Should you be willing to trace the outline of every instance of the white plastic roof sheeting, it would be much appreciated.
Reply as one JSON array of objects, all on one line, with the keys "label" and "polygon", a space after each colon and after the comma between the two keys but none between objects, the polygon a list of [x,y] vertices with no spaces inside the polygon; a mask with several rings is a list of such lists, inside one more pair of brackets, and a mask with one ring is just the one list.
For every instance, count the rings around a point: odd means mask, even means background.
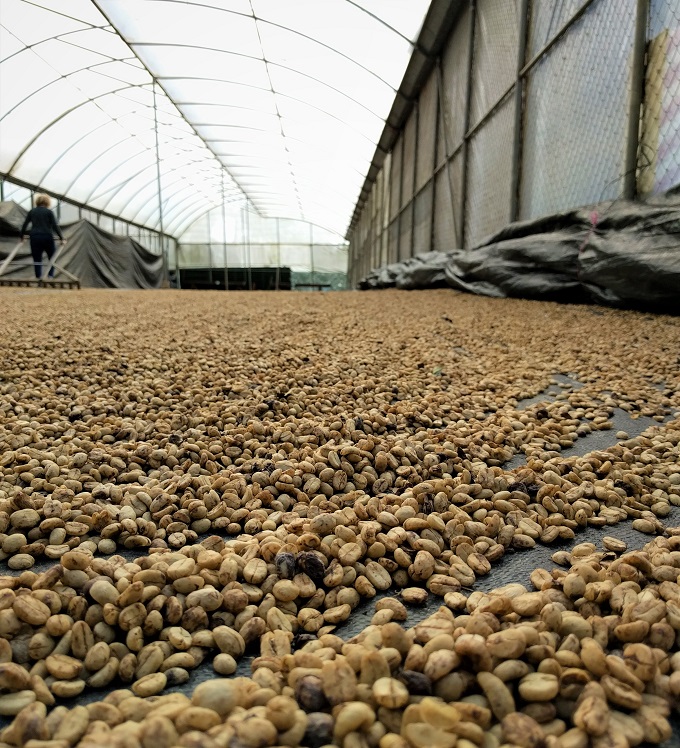
[{"label": "white plastic roof sheeting", "polygon": [[151,228],[161,229],[158,190],[159,169],[164,232],[179,237],[198,216],[222,202],[248,199],[261,215],[306,220],[343,236],[429,4],[429,0],[45,0],[2,0],[0,7],[0,173]]}]

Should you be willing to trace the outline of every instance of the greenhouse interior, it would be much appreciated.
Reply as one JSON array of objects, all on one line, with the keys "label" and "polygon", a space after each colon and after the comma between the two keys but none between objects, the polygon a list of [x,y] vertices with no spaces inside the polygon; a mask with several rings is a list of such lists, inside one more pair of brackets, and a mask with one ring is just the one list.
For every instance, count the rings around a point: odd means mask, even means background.
[{"label": "greenhouse interior", "polygon": [[0,369],[0,748],[673,748],[680,745],[680,0],[0,0],[0,312],[4,341]]}]

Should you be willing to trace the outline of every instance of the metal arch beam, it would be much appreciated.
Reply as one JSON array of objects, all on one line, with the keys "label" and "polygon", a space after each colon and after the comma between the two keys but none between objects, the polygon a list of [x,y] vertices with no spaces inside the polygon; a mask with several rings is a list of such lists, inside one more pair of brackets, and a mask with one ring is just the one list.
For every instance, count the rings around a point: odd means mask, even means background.
[{"label": "metal arch beam", "polygon": [[[151,180],[147,184],[147,182],[137,189],[126,199],[128,202],[134,198],[150,184],[155,181],[155,174]],[[135,179],[148,170],[153,170],[155,162],[153,160],[133,176]],[[120,190],[105,203],[105,209],[112,201],[112,200],[120,194]],[[129,219],[134,222],[134,218]],[[130,180],[125,180],[129,182]]]},{"label": "metal arch beam", "polygon": [[[321,85],[326,87],[341,94],[341,95],[348,96],[345,94],[334,87],[319,79],[313,76],[304,73],[294,68],[276,63],[270,63],[283,69],[287,69],[297,74],[315,81]],[[355,61],[330,47],[327,47],[327,45],[321,45],[326,47],[333,52],[340,55],[344,57],[354,64],[362,68],[378,80],[385,84],[390,90],[394,91],[394,88],[388,83],[378,76],[375,75],[369,70]],[[131,43],[124,40],[128,45],[134,53],[136,47],[149,46],[162,46],[167,47],[190,48],[197,48],[193,45],[179,45],[155,44]],[[200,48],[203,49],[211,49],[211,51],[215,51],[224,54],[230,54],[247,58],[258,60],[263,59],[247,55],[230,52],[225,52],[224,50],[209,48]],[[243,189],[239,181],[233,178],[233,175],[229,174],[233,182],[241,189]],[[155,76],[149,71],[150,75],[157,80],[161,80],[163,79]],[[168,96],[167,92],[163,89],[166,95],[170,101],[173,101],[172,97]],[[205,143],[205,139],[196,133],[199,138]],[[310,40],[318,44],[317,40],[310,39]],[[191,125],[192,129],[196,132],[194,125]],[[291,30],[286,27],[280,26],[287,30]],[[107,16],[102,12],[102,14],[109,20]],[[94,0],[95,4],[99,7],[97,2]],[[115,28],[115,24],[111,24],[114,28]],[[300,34],[298,35],[305,36],[307,35]],[[148,67],[145,66],[147,70],[148,72]],[[355,102],[360,105],[360,102]],[[347,97],[351,99],[353,97]],[[292,32],[295,33],[300,33],[298,32]]]},{"label": "metal arch beam", "polygon": [[[90,0],[108,24],[133,54],[143,67],[152,79],[152,84],[157,83],[169,101],[172,103],[172,99],[158,82],[158,78],[153,75],[146,64],[141,60],[132,47],[117,30],[105,12],[101,8],[99,0]],[[206,149],[212,153],[208,147],[192,125],[182,116],[183,120],[195,135],[206,147]],[[219,161],[216,155],[212,154],[221,169],[226,168]],[[240,185],[229,175],[231,180],[239,190],[241,189]],[[248,199],[246,194],[242,191],[246,200]]]},{"label": "metal arch beam", "polygon": [[[357,133],[363,138],[369,142],[374,143],[372,139],[345,120],[320,107],[315,106],[309,102],[287,96],[283,94],[276,93],[276,95],[293,100],[308,106],[312,109],[325,115]],[[177,107],[188,106],[203,106],[226,107],[246,111],[262,113],[261,110],[252,107],[238,106],[229,104],[225,104],[202,102],[174,102]],[[205,126],[206,123],[195,123],[196,127]],[[270,116],[277,116],[273,114]]]},{"label": "metal arch beam", "polygon": [[[311,180],[305,176],[298,176],[297,178],[300,185],[305,187],[314,189],[318,192],[334,196],[336,200],[349,203],[351,208],[352,199],[345,196],[335,190],[334,188],[326,186],[322,189],[318,189],[318,185],[315,181]],[[258,186],[255,186],[255,190],[251,190],[252,194],[261,196],[267,194],[280,197],[281,195],[280,191],[273,190],[265,192],[261,191],[256,191]],[[262,176],[262,184],[267,184],[267,180],[266,176]]]},{"label": "metal arch beam", "polygon": [[[192,81],[196,80],[201,81],[207,81],[251,88],[260,91],[271,93],[271,89],[244,83],[229,79],[223,78],[188,76],[159,76],[158,81],[168,81],[183,80]],[[280,64],[271,62],[270,64],[290,71],[314,81],[320,84],[352,102],[382,122],[384,119],[363,103],[346,93],[314,77]],[[275,91],[276,95],[303,103],[309,104],[309,102],[279,91]]]},{"label": "metal arch beam", "polygon": [[[37,94],[53,85],[55,83],[64,79],[58,75],[47,83],[32,91],[0,116],[0,123],[7,117],[11,115],[13,111]],[[22,52],[26,50],[21,50]]]},{"label": "metal arch beam", "polygon": [[204,206],[197,208],[195,202],[185,205],[182,209],[172,220],[173,231],[175,231],[180,238],[187,228],[197,221],[199,217],[207,214],[217,206],[212,205],[208,207]]},{"label": "metal arch beam", "polygon": [[[388,83],[378,76],[372,73],[372,71],[368,70],[363,66],[355,60],[345,55],[337,50],[330,47],[328,45],[322,44],[316,40],[310,39],[313,43],[320,44],[331,51],[334,54],[339,55],[345,58],[353,64],[358,66],[358,67],[362,68],[372,75],[377,79],[381,81],[385,84],[391,89],[394,90]],[[296,74],[308,77],[309,79],[314,80],[320,84],[329,88],[338,91],[335,88],[318,79],[313,76],[310,76],[302,72],[289,67],[280,65],[279,67],[286,68],[290,70]],[[301,33],[284,26],[280,26],[280,28],[283,28],[292,33],[305,37],[307,35],[301,34]],[[233,181],[237,188],[242,188],[238,180],[234,179],[232,175],[231,176]],[[127,46],[134,52],[133,46],[128,43]],[[184,45],[163,45],[166,46],[186,46]],[[153,77],[147,67],[147,71],[151,75],[152,79],[156,79]],[[259,19],[266,23],[271,23],[268,21],[263,20],[265,19]],[[201,141],[205,143],[205,139],[199,137]],[[12,166],[12,170],[16,165],[16,160]],[[91,96],[88,100],[89,101],[95,100]],[[341,95],[348,96],[342,92],[339,92]],[[172,96],[167,98],[172,102]],[[125,41],[121,35],[119,33],[119,37]],[[341,118],[335,118],[339,120],[338,121],[342,122]],[[191,47],[193,45],[186,45],[187,47]],[[331,113],[326,112],[330,116],[335,116],[329,114]],[[51,125],[51,124],[47,126],[47,130]],[[247,54],[242,56],[247,57]],[[41,131],[38,136],[42,134]],[[222,167],[225,168],[223,164],[222,163]],[[113,24],[110,25],[114,28]],[[278,24],[272,24],[278,26]],[[99,64],[105,64],[104,62]],[[262,59],[260,58],[254,58],[257,59]],[[135,86],[129,86],[132,87],[137,87]],[[220,49],[216,51],[221,51]],[[357,101],[356,103],[360,105]],[[143,45],[138,45],[141,46]],[[230,53],[233,54],[235,53]],[[272,63],[275,64],[277,63]],[[88,66],[91,67],[93,66]],[[111,93],[113,92],[108,92]],[[350,98],[352,97],[347,97]],[[59,120],[54,120],[57,121]],[[348,123],[343,123],[346,124]]]},{"label": "metal arch beam", "polygon": [[[116,60],[110,59],[107,61],[86,66],[77,69],[66,75],[59,75],[54,79],[49,82],[32,91],[1,116],[0,121],[12,114],[12,112],[34,96],[59,81],[66,80],[72,75],[86,71],[91,71],[100,66],[108,64]],[[99,94],[94,97],[88,97],[88,101],[92,101],[106,95],[130,88],[143,88],[146,84],[131,84],[107,74],[103,74],[97,70],[99,75],[121,84],[121,88],[114,88],[110,92]],[[38,45],[28,46],[16,53],[17,55]]]},{"label": "metal arch beam", "polygon": [[[135,197],[140,195],[144,196],[144,192],[149,190],[149,188],[152,188],[151,196],[149,198],[149,202],[154,197],[156,193],[152,190],[156,190],[157,188],[155,184],[157,180],[156,179],[155,172],[153,178],[153,179],[142,188],[135,192]],[[143,209],[138,209],[134,215],[135,222],[142,223],[139,219],[139,215],[143,212]],[[154,227],[157,224],[154,222]],[[155,170],[155,164],[154,166],[154,172]]]},{"label": "metal arch beam", "polygon": [[[168,224],[171,225],[176,232],[176,226],[180,225],[185,220],[187,216],[198,210],[203,210],[206,206],[206,202],[195,199],[188,202],[185,202],[179,210],[175,210],[174,214]],[[207,206],[206,212],[216,209],[218,206],[214,204]]]},{"label": "metal arch beam", "polygon": [[[298,33],[286,26],[281,26],[281,28],[283,28],[293,33]],[[332,52],[333,52],[337,54],[342,54],[337,51],[331,47],[328,48],[332,50]],[[268,24],[271,22],[264,20],[266,19],[261,19],[259,20],[263,22]],[[300,73],[300,71],[295,71],[296,74],[301,75],[305,75],[304,73]],[[238,182],[235,180],[233,180],[236,187],[238,187]],[[352,58],[346,58],[349,59],[351,62],[356,63],[356,60],[352,60]],[[283,94],[279,94],[283,96],[285,95]],[[322,83],[324,86],[323,82],[319,82]],[[315,41],[317,40],[313,40],[311,41]],[[271,64],[275,64],[277,63],[273,63]],[[310,77],[311,79],[311,76],[307,76]],[[171,99],[170,99],[171,101],[173,100]],[[274,24],[277,25],[279,24]],[[326,46],[325,44],[324,46]],[[341,91],[340,93],[342,93]],[[323,111],[322,109],[321,111]],[[333,116],[332,114],[331,116]],[[339,119],[338,117],[337,119]],[[342,121],[341,119],[340,121]],[[201,140],[203,140],[202,138]]]},{"label": "metal arch beam", "polygon": [[[221,124],[206,122],[200,122],[193,125],[196,127],[229,127],[235,130],[243,130],[255,132],[261,132],[271,134],[273,131],[258,127],[233,124]],[[211,142],[211,139],[206,138],[203,142]]]},{"label": "metal arch beam", "polygon": [[[169,183],[171,186],[177,183],[183,181],[183,175],[180,168],[164,173],[162,176],[166,185]],[[132,195],[130,199],[134,199],[137,195],[150,185],[145,184],[136,192]],[[133,220],[137,220],[139,216],[143,213],[144,208],[143,207],[134,214]],[[198,194],[205,200],[209,200],[206,196],[199,192]]]},{"label": "metal arch beam", "polygon": [[[413,46],[413,42],[384,20],[359,5],[351,0],[346,0],[347,3],[355,7],[370,17],[377,21]],[[241,13],[237,11],[230,11],[221,7],[204,3],[199,4],[185,1],[186,0],[166,0],[169,2],[186,4],[187,5],[200,5],[200,7],[207,7],[215,10],[219,10],[242,16],[247,18],[256,17],[249,14]],[[273,25],[280,26],[264,19],[257,17],[257,20],[261,20]],[[290,27],[281,26],[284,28],[291,30]]]},{"label": "metal arch beam", "polygon": [[[129,177],[109,188],[100,196],[96,196],[96,190],[100,188],[109,178],[113,174],[121,167],[128,163],[130,161],[144,155],[138,153],[130,156],[112,168],[100,182],[88,195],[86,199],[87,202],[104,196],[113,189],[117,190],[124,184],[135,178],[144,171],[148,166],[134,173]],[[110,202],[112,198],[109,198],[106,205]]]},{"label": "metal arch beam", "polygon": [[[106,207],[113,201],[118,194],[118,191],[121,186],[128,184],[153,166],[153,163],[146,165],[141,169],[110,188],[104,193],[114,191],[105,204]],[[126,163],[131,160],[138,157],[139,154],[135,154],[122,163]],[[148,185],[145,183],[138,192]],[[117,166],[109,175],[114,172],[119,167]],[[94,199],[94,195],[90,195],[90,199]]]},{"label": "metal arch beam", "polygon": [[76,111],[83,106],[87,104],[114,93],[132,88],[142,88],[142,86],[132,85],[126,85],[120,89],[104,93],[87,99],[63,112],[46,125],[35,135],[29,141],[22,149],[11,165],[8,173],[11,174],[19,161],[25,154],[35,143],[40,138],[52,127],[58,122],[68,115]]},{"label": "metal arch beam", "polygon": [[[166,214],[168,221],[168,225],[172,224],[176,220],[179,215],[181,215],[188,205],[194,205],[197,200],[188,201],[193,195],[207,203],[209,202],[204,195],[197,195],[194,193],[188,196],[183,196],[181,200],[175,202],[171,210],[169,210]],[[179,190],[174,193],[175,196],[179,194]],[[212,207],[217,207],[214,203]]]},{"label": "metal arch beam", "polygon": [[[197,214],[192,219],[194,223],[208,213],[213,210],[221,206],[215,206],[208,208]],[[182,233],[177,235],[178,243],[182,244],[180,240],[183,235],[193,224],[192,222],[182,229]],[[238,201],[236,200],[227,200],[222,204],[228,205]],[[243,200],[243,196],[240,196],[239,200]]]},{"label": "metal arch beam", "polygon": [[[142,89],[150,84],[153,84],[153,77],[149,71],[145,68],[151,79],[150,83],[140,84],[125,84],[119,88],[115,88],[110,91],[90,97],[64,112],[43,127],[22,149],[10,167],[9,172],[11,176],[17,164],[24,155],[35,143],[40,138],[53,126],[65,117],[86,104],[91,102],[95,102],[99,99],[128,89]],[[12,111],[37,93],[47,88],[58,80],[67,79],[69,76],[63,76],[30,93],[30,95],[17,104],[8,112],[3,117],[7,116]],[[104,65],[111,61],[111,60],[84,67],[72,72],[80,72],[83,70],[90,70],[100,65]],[[205,145],[205,141],[194,131],[195,136]],[[212,154],[219,164],[219,168],[226,168],[219,161],[216,156]],[[121,40],[125,41],[121,35],[115,32]],[[115,27],[109,23],[108,25],[115,30]],[[172,103],[172,98],[168,96],[168,100]],[[186,122],[186,118],[180,117],[184,122]],[[232,179],[238,188],[239,184]],[[129,49],[131,45],[127,45]],[[133,54],[135,50],[131,50]],[[136,55],[134,59],[138,59]],[[210,152],[210,148],[206,149]]]},{"label": "metal arch beam", "polygon": [[[259,24],[253,8],[252,0],[249,0],[249,6],[254,19],[254,24],[262,60],[266,72],[267,78],[272,93],[276,116],[280,134],[283,140],[283,145],[288,164],[288,168],[292,182],[291,185],[292,191],[295,196],[300,212],[302,212],[302,203],[297,180],[291,157],[290,150],[286,141],[286,135],[279,107],[271,77],[270,67],[267,61],[265,52],[263,47]],[[250,276],[249,278],[249,287],[250,285]]]},{"label": "metal arch beam", "polygon": [[[81,143],[85,139],[101,128],[108,126],[111,122],[106,122],[95,127],[85,133],[75,141],[69,145],[66,149],[60,153],[54,161],[53,160],[36,184],[39,186],[46,179],[49,174],[66,154]],[[64,191],[68,194],[73,185],[82,174],[91,164],[89,164],[83,168],[67,187]]]},{"label": "metal arch beam", "polygon": [[[107,26],[113,29],[114,33],[120,38],[120,36],[110,24],[106,26],[95,26],[86,22],[81,19],[77,19],[67,14],[48,8],[42,6],[38,6],[41,10],[54,13],[73,21],[83,24],[85,28],[65,32],[56,36],[52,36],[34,43],[35,44],[24,44],[22,48],[12,53],[2,60],[2,63],[22,53],[26,50],[32,49],[55,39],[63,41],[65,37],[85,31],[98,30],[106,30]],[[69,41],[65,42],[86,51],[93,51]],[[8,30],[8,33],[23,44],[16,35]],[[116,61],[115,58],[109,58],[109,61]],[[27,4],[35,4],[28,0]],[[100,53],[96,53],[102,56],[107,56]]]},{"label": "metal arch beam", "polygon": [[139,158],[144,152],[132,154],[123,160],[117,163],[114,167],[110,169],[94,188],[88,194],[86,200],[88,203],[92,200],[104,198],[110,191],[118,189],[141,173],[143,169],[136,172],[132,173],[130,177],[124,179],[107,188],[102,192],[97,195],[97,192],[115,172],[132,160]]},{"label": "metal arch beam", "polygon": [[[138,47],[159,47],[193,49],[207,50],[211,51],[257,61],[263,61],[262,58],[247,54],[209,47],[200,47],[190,44],[139,43],[134,43],[133,50]],[[284,69],[302,76],[342,95],[361,106],[366,107],[357,100],[326,82],[314,76],[287,65],[276,62],[267,61],[267,64]],[[159,81],[183,78],[180,76],[165,76],[154,76]],[[228,79],[219,79],[207,78],[204,80],[221,80],[222,82],[237,83],[239,81],[232,81]],[[382,82],[393,92],[396,90],[389,84],[379,79]],[[254,86],[259,90],[269,91],[270,89]],[[164,91],[170,100],[174,100]],[[154,0],[157,1],[168,1],[166,0]]]},{"label": "metal arch beam", "polygon": [[[143,185],[130,196],[129,201],[133,201],[137,196],[145,191],[151,184],[156,182],[157,178],[155,174],[153,178],[150,182]],[[146,206],[141,206],[143,207],[137,209],[137,210],[133,216],[133,220],[138,221],[140,214],[143,214]],[[176,183],[174,179],[171,183],[172,184]]]},{"label": "metal arch beam", "polygon": [[[37,6],[44,10],[48,10],[49,12],[54,13],[70,20],[75,21],[84,25],[92,29],[95,28],[105,28],[100,26],[95,26],[83,20],[70,15],[70,14],[55,10],[51,8],[43,8],[43,6]],[[28,0],[28,4],[36,5],[37,4]]]},{"label": "metal arch beam", "polygon": [[[198,211],[191,213],[191,212],[182,218],[181,222],[177,223],[173,228],[177,232],[178,236],[183,236],[186,231],[192,226],[193,226],[200,217],[206,213],[205,212]],[[181,241],[177,243],[181,246]]]},{"label": "metal arch beam", "polygon": [[[245,191],[237,179],[236,180],[229,171],[228,167],[223,164],[219,157],[209,148],[208,148],[206,140],[196,133],[196,137],[200,139],[202,143],[203,143],[213,156],[217,164],[217,168],[226,170],[229,174],[229,177],[231,181],[236,187],[238,189],[245,195]],[[28,145],[16,160],[18,161],[28,147]],[[139,175],[145,169],[143,169],[132,177],[133,178]],[[84,102],[78,106],[82,106],[89,102]],[[107,202],[105,208],[111,201],[113,197]],[[16,165],[16,161],[12,166],[12,169]],[[73,111],[78,108],[79,107],[74,107]],[[243,128],[246,129],[255,129],[253,128]],[[261,132],[267,132],[265,129]],[[149,153],[150,151],[148,148],[147,150]],[[50,128],[45,128],[46,130]],[[55,120],[55,122],[57,121],[59,120]],[[36,136],[36,138],[40,136]],[[69,112],[65,113],[66,114]]]},{"label": "metal arch beam", "polygon": [[[346,244],[345,240],[343,239],[341,235],[337,232],[319,223],[302,219],[281,218],[278,220],[285,220],[294,221],[302,223],[307,224],[320,229],[327,232],[334,234],[339,240],[338,244]],[[286,244],[291,242],[283,242]]]},{"label": "metal arch beam", "polygon": [[[267,20],[258,16],[240,13],[232,10],[192,2],[189,0],[148,0],[148,2],[167,2],[191,6],[192,5],[202,8],[208,7],[217,11],[252,19],[289,32],[314,43],[345,59],[366,72],[389,87],[393,92],[397,92],[395,88],[369,68],[360,63],[356,60],[331,46],[317,40],[310,36],[290,27]],[[139,42],[126,42],[132,47],[139,46]],[[258,60],[263,60],[264,58],[255,57],[247,55],[242,56]],[[185,46],[190,47],[194,45],[157,45],[160,46]],[[409,41],[409,45],[413,46],[413,43]],[[226,51],[224,50],[211,50],[214,51]],[[99,4],[95,0],[95,4]],[[119,35],[123,38],[123,34]]]},{"label": "metal arch beam", "polygon": [[[164,204],[167,204],[183,192],[189,189],[184,182],[181,174],[174,174],[172,181],[164,180],[163,188],[164,196]],[[156,208],[155,207],[144,217],[144,208],[138,211],[134,217],[142,223],[150,221]],[[164,209],[164,218],[171,216],[173,211],[183,204],[187,198],[183,197],[169,209]],[[202,193],[198,193],[194,191],[190,190],[188,194],[190,196],[198,195],[202,199],[207,200],[206,196]],[[179,187],[173,190],[174,187]]]},{"label": "metal arch beam", "polygon": [[[225,143],[232,143],[236,144],[247,143],[252,143],[253,141],[224,140],[220,139],[210,139],[205,141],[208,143],[214,144]],[[352,166],[352,172],[356,173],[362,179],[365,175],[365,174]],[[230,173],[232,168],[242,168],[240,167],[234,167],[227,164],[223,164],[224,168]],[[315,147],[313,153],[325,153],[321,147],[317,148]],[[230,158],[230,156],[222,154],[217,156],[220,162],[222,158]],[[294,142],[303,142],[298,139],[289,137],[288,138]],[[240,157],[238,153],[236,157]]]},{"label": "metal arch beam", "polygon": [[409,43],[411,47],[415,46],[413,41],[407,37],[380,17],[376,15],[352,0],[345,0],[348,4],[353,6],[393,32],[393,33]]},{"label": "metal arch beam", "polygon": [[[245,202],[242,194],[239,194],[237,198],[230,200],[225,200],[222,205],[231,205],[235,203],[241,203]],[[208,213],[212,210],[217,210],[215,209],[221,206],[214,206],[207,208],[202,212],[198,214],[194,220],[197,220]],[[187,230],[188,227],[194,224],[189,224],[185,229],[184,227],[183,232]],[[177,216],[176,218],[173,220],[177,220]]]},{"label": "metal arch beam", "polygon": [[[113,186],[108,188],[104,194],[113,190],[117,191],[120,186],[126,184],[135,179],[141,174],[149,168],[151,168],[151,164],[147,164],[143,168],[126,178],[121,182]],[[107,175],[104,179],[100,181],[100,185],[106,181],[116,170],[133,159],[138,158],[144,154],[133,154],[124,161],[114,167]],[[116,193],[111,196],[105,205],[108,206],[113,199],[115,199]],[[218,171],[224,168],[220,163],[214,168]],[[95,193],[94,191],[89,195],[88,199],[95,199]],[[148,149],[143,153],[149,153]],[[206,164],[211,163],[206,160]]]}]

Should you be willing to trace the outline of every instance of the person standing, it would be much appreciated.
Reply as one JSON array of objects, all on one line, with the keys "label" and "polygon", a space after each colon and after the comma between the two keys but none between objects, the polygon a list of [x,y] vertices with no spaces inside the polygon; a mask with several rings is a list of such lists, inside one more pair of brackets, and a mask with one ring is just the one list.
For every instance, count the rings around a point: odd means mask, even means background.
[{"label": "person standing", "polygon": [[[42,276],[42,256],[45,252],[50,261],[56,252],[54,236],[55,232],[59,236],[62,246],[66,243],[61,230],[52,211],[49,207],[51,202],[49,196],[45,194],[35,194],[35,207],[28,212],[21,230],[21,241],[24,242],[27,226],[32,225],[29,234],[31,251],[33,259],[36,278],[40,280]],[[49,278],[54,277],[54,265],[49,270]]]}]

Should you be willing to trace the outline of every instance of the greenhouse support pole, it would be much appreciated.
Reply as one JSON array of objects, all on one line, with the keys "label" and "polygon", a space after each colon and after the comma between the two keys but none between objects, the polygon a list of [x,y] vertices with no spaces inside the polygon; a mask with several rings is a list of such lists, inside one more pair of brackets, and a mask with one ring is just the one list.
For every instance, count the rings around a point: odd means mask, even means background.
[{"label": "greenhouse support pole", "polygon": [[246,201],[245,209],[245,217],[246,239],[247,272],[248,284],[248,290],[252,292],[252,277],[251,266],[250,243],[250,235],[249,216],[248,205]]},{"label": "greenhouse support pole", "polygon": [[[433,140],[434,146],[433,161],[433,174],[431,175],[432,187],[431,219],[430,232],[430,238],[429,251],[434,251],[436,244],[436,212],[437,196],[438,192],[437,187],[437,169],[438,165],[437,161],[438,145],[440,134],[440,119],[442,115],[441,108],[441,99],[438,90],[437,95],[436,110],[434,126],[434,136]],[[441,60],[439,56],[436,63],[438,67],[441,63]]]},{"label": "greenhouse support pole", "polygon": [[222,212],[223,236],[223,264],[225,291],[228,291],[229,287],[229,273],[228,266],[227,247],[226,224],[225,184],[224,183],[224,169],[221,173]]},{"label": "greenhouse support pole", "polygon": [[176,279],[177,289],[181,289],[180,267],[179,262],[179,256],[180,246],[178,240],[173,238],[175,246],[175,263]]},{"label": "greenhouse support pole", "polygon": [[443,139],[445,152],[445,163],[444,167],[447,173],[447,181],[449,189],[449,197],[454,237],[458,235],[456,224],[456,217],[455,202],[452,169],[450,141],[450,126],[449,111],[443,83],[443,78],[441,62],[441,57],[437,58],[436,68],[439,108],[442,120]]},{"label": "greenhouse support pole", "polygon": [[313,246],[313,240],[312,225],[313,224],[309,223],[309,231],[310,253],[310,260],[311,276],[310,280],[311,284],[313,290],[315,279],[314,259]]},{"label": "greenhouse support pole", "polygon": [[213,266],[212,247],[211,224],[210,216],[210,212],[206,213],[207,225],[208,252],[209,258],[209,284],[211,291],[213,288]]},{"label": "greenhouse support pole", "polygon": [[515,110],[514,133],[512,163],[510,220],[514,222],[519,219],[520,205],[520,190],[522,147],[522,130],[524,110],[524,78],[521,73],[525,63],[529,20],[529,0],[520,0],[520,20],[518,53],[517,76],[515,83]]},{"label": "greenhouse support pole", "polygon": [[[403,162],[404,146],[403,130],[402,134],[399,138],[400,155],[399,162],[400,167],[398,175],[398,183],[396,213],[393,220],[396,224],[396,253],[395,262],[399,262],[402,260],[401,253],[401,209],[403,194],[403,174],[404,166]],[[365,262],[365,251],[362,243],[361,249],[363,266],[362,271],[362,275],[366,275]]]},{"label": "greenhouse support pole", "polygon": [[[152,84],[153,100],[154,122],[156,170],[159,216],[159,225],[161,241],[164,235],[163,208],[161,180],[159,139],[158,124],[157,96],[156,91],[157,82],[154,78]],[[162,243],[163,284],[166,288],[169,287],[169,276],[167,254],[164,243]]]},{"label": "greenhouse support pole", "polygon": [[474,54],[476,23],[476,0],[470,0],[470,12],[469,43],[467,67],[466,97],[464,117],[464,141],[462,171],[462,194],[461,239],[462,248],[466,247],[466,221],[468,202],[468,172],[469,150],[469,138],[468,133],[470,128]]},{"label": "greenhouse support pole", "polygon": [[647,28],[649,13],[649,0],[637,0],[634,44],[631,61],[631,89],[628,126],[624,173],[623,197],[631,200],[635,198],[637,190],[637,166],[640,130],[641,109],[643,98]]},{"label": "greenhouse support pole", "polygon": [[280,282],[280,268],[281,264],[280,259],[281,255],[280,244],[280,231],[279,218],[276,218],[276,230],[277,250],[277,254],[275,278],[275,290],[278,291]]},{"label": "greenhouse support pole", "polygon": [[[411,238],[410,257],[414,257],[415,251],[416,217],[416,198],[417,190],[418,160],[419,147],[418,149],[418,132],[420,124],[420,111],[419,102],[416,101],[413,112],[415,119],[415,137],[413,167],[412,195],[411,200]],[[368,217],[370,222],[371,216]]]}]

